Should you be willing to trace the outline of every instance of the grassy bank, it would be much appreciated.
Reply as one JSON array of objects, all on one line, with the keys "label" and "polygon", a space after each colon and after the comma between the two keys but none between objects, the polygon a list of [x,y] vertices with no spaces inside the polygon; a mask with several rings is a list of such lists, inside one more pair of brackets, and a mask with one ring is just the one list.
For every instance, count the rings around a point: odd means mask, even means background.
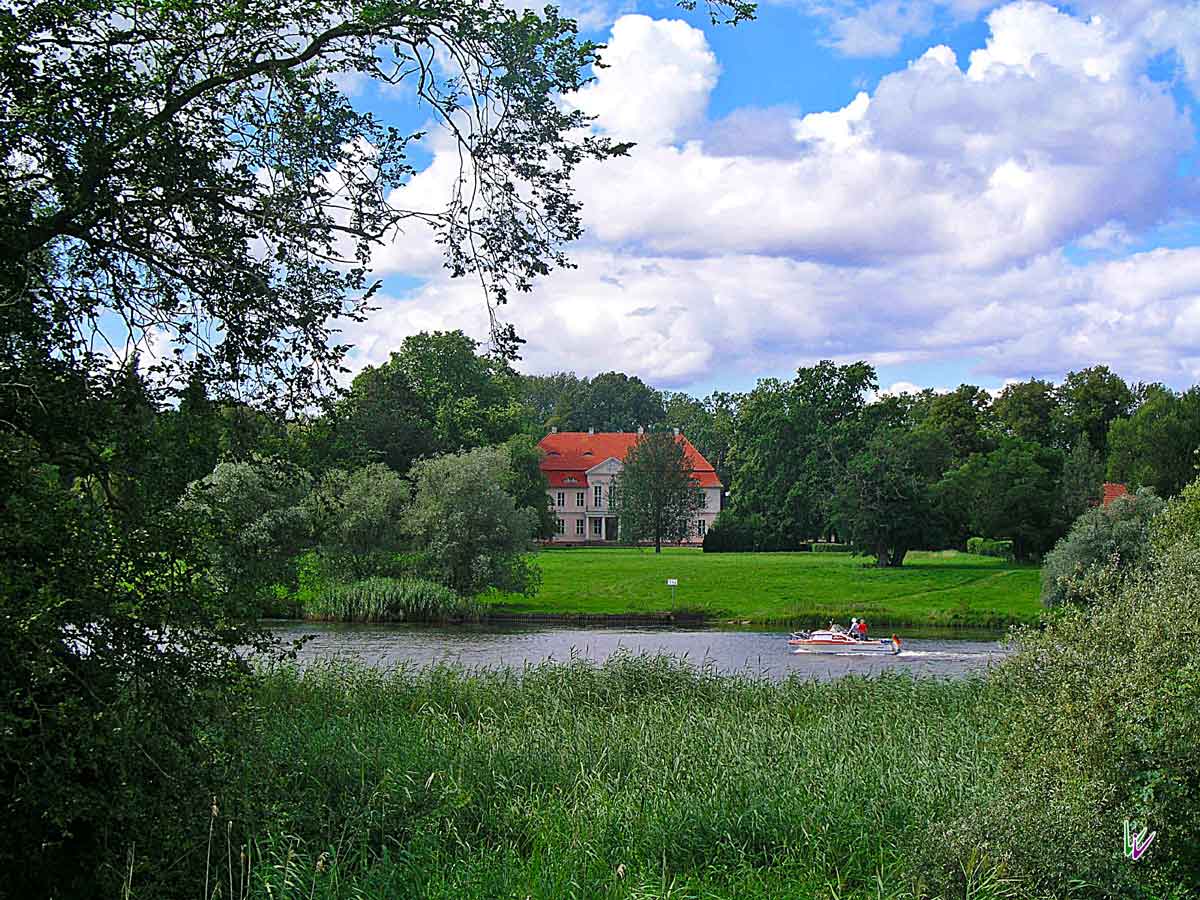
[{"label": "grassy bank", "polygon": [[[1032,566],[1018,566],[998,559],[953,552],[911,553],[901,569],[876,569],[863,558],[840,554],[784,553],[706,554],[691,549],[667,549],[656,555],[649,549],[611,549],[546,550],[536,556],[544,578],[537,596],[496,595],[487,599],[491,613],[579,616],[647,615],[677,610],[717,619],[772,624],[845,620],[857,614],[878,625],[923,624],[957,626],[993,626],[1035,621],[1039,612],[1039,570]],[[678,579],[674,600],[665,580]]]},{"label": "grassy bank", "polygon": [[[267,679],[260,695],[261,729],[241,761],[243,785],[229,784],[233,797],[265,793],[273,799],[269,818],[251,832],[248,888],[236,874],[234,895],[285,897],[527,897],[900,898],[1032,896],[1002,881],[982,857],[923,865],[923,853],[995,764],[984,740],[989,727],[976,681],[845,680],[830,684],[792,682],[781,685],[693,674],[670,659],[623,658],[596,669],[580,664],[468,676],[452,670],[394,675],[348,667],[278,671]],[[221,840],[214,855],[239,859]]]}]

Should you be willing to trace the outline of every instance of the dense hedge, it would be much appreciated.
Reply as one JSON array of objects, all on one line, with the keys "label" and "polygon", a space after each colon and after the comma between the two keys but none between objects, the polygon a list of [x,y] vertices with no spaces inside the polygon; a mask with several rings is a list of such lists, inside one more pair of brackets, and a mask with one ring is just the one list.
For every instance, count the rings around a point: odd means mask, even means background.
[{"label": "dense hedge", "polygon": [[813,542],[810,547],[812,552],[839,553],[848,553],[852,551],[852,547],[848,544],[833,542]]},{"label": "dense hedge", "polygon": [[795,551],[803,548],[793,542],[781,538],[770,531],[764,518],[757,514],[740,515],[728,510],[721,513],[712,527],[707,531],[702,545],[704,552],[772,552]]},{"label": "dense hedge", "polygon": [[1014,542],[1010,540],[996,540],[980,537],[970,537],[967,542],[967,553],[995,557],[1011,561],[1014,557]]}]

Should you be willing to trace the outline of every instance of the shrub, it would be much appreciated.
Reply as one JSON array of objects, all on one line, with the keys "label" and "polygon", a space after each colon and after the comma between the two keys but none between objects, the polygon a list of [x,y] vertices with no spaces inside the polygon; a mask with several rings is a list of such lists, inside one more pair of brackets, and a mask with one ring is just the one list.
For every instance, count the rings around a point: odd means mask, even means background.
[{"label": "shrub", "polygon": [[[1200,751],[1200,654],[1196,640],[1178,632],[1200,619],[1200,545],[1185,540],[1142,569],[1121,568],[1115,563],[1087,570],[1081,590],[1095,599],[1091,606],[1062,608],[1039,630],[1027,629],[1016,636],[1017,653],[993,670],[992,705],[1001,717],[994,742],[1002,763],[972,808],[951,830],[948,851],[975,848],[990,861],[1059,895],[1069,892],[1072,883],[1090,885],[1093,894],[1124,897],[1169,896],[1163,886],[1200,887]],[[1118,854],[1125,820],[1159,832],[1149,852],[1134,866]]]},{"label": "shrub", "polygon": [[1010,560],[1014,559],[1013,540],[996,540],[979,537],[972,537],[967,540],[967,553],[995,557]]},{"label": "shrub", "polygon": [[1200,541],[1200,477],[1183,489],[1182,493],[1170,501],[1154,523],[1152,542],[1157,549],[1165,551],[1185,540]]},{"label": "shrub", "polygon": [[780,538],[769,529],[763,516],[757,513],[742,513],[732,510],[726,510],[721,513],[713,525],[707,532],[702,545],[704,552],[785,552],[800,549],[797,545]]},{"label": "shrub", "polygon": [[850,545],[845,543],[829,542],[813,542],[811,545],[811,552],[838,553],[849,553],[852,549]]},{"label": "shrub", "polygon": [[1060,540],[1046,557],[1042,573],[1042,604],[1048,607],[1060,606],[1069,602],[1085,602],[1088,595],[1077,591],[1072,593],[1072,584],[1083,584],[1078,578],[1092,567],[1115,561],[1118,568],[1136,567],[1146,561],[1150,548],[1151,522],[1163,510],[1164,502],[1148,489],[1141,489],[1136,495],[1119,498],[1109,505],[1090,510],[1076,520],[1067,536]]},{"label": "shrub", "polygon": [[304,614],[307,619],[321,621],[384,622],[417,621],[459,621],[480,619],[481,607],[476,601],[461,597],[442,585],[424,579],[372,577],[356,582],[323,586],[305,603]]}]

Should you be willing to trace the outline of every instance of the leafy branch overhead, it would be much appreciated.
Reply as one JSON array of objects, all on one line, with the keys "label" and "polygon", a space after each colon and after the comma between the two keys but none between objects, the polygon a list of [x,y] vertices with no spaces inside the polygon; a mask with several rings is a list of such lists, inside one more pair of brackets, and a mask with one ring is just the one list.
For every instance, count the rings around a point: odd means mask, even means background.
[{"label": "leafy branch overhead", "polygon": [[[122,353],[126,332],[139,340],[165,330],[177,350],[159,365],[169,373],[194,359],[211,368],[211,380],[246,387],[296,406],[333,381],[345,348],[330,345],[333,319],[362,319],[375,289],[367,273],[373,246],[420,222],[432,227],[453,275],[475,274],[492,304],[530,287],[533,278],[567,262],[561,247],[581,234],[580,210],[570,179],[580,162],[623,154],[631,146],[590,132],[586,115],[563,107],[558,98],[584,84],[601,48],[579,37],[574,23],[549,6],[540,14],[510,10],[498,2],[321,0],[247,0],[231,4],[17,0],[0,13],[0,100],[0,240],[9,251],[0,267],[6,323],[31,352]],[[361,77],[411,92],[427,115],[449,132],[460,164],[444,206],[405,205],[403,188],[415,171],[409,155],[423,132],[402,132],[354,106],[339,85]],[[751,6],[709,3],[712,18],[736,22],[752,13]]]}]

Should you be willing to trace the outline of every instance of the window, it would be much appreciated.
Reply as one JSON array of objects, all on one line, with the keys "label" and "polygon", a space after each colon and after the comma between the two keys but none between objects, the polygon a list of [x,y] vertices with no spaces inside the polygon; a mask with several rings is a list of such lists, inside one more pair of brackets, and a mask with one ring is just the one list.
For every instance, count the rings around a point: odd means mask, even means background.
[{"label": "window", "polygon": [[556,505],[559,507],[563,507],[565,504],[565,492],[559,491],[556,496]]},{"label": "window", "polygon": [[592,521],[592,534],[595,536],[602,536],[602,530],[603,520],[599,518],[594,518]]},{"label": "window", "polygon": [[584,519],[581,518],[576,520],[575,534],[578,536],[583,536],[585,533],[585,524]]},{"label": "window", "polygon": [[577,507],[583,507],[585,504],[585,492],[579,490],[576,494],[576,503]]},{"label": "window", "polygon": [[565,520],[561,518],[556,518],[556,533],[560,535],[565,535]]},{"label": "window", "polygon": [[703,538],[706,533],[706,520],[698,520],[697,527],[698,525],[698,532],[699,536]]},{"label": "window", "polygon": [[708,504],[708,498],[707,491],[702,490],[700,497],[700,508],[707,508]]},{"label": "window", "polygon": [[603,489],[601,485],[596,485],[594,488],[594,506],[597,508],[601,508],[603,504],[602,496],[603,492]]}]

